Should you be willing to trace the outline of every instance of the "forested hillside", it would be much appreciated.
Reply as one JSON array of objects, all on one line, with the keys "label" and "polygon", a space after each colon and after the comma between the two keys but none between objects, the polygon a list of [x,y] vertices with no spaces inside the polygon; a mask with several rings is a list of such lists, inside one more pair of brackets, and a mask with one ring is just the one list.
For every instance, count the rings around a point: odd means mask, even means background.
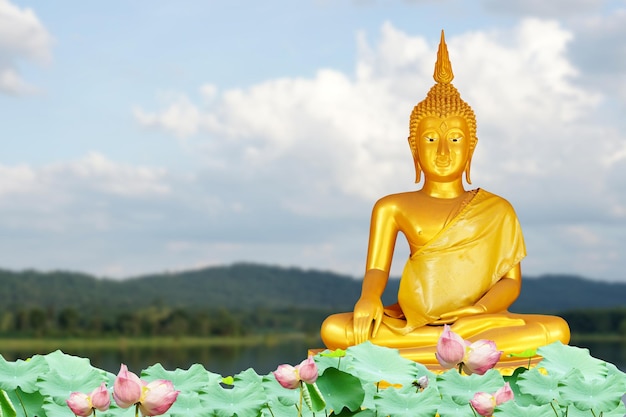
[{"label": "forested hillside", "polygon": [[[272,331],[300,331],[315,333],[326,316],[332,313],[351,310],[360,293],[360,280],[327,272],[242,263],[233,265],[176,273],[157,274],[123,280],[100,279],[88,275],[68,272],[0,271],[0,280],[3,289],[0,293],[0,335],[60,336],[67,335],[93,336],[112,335],[234,335]],[[523,313],[558,313],[567,318],[573,331],[612,332],[626,328],[626,284],[612,284],[565,276],[545,276],[536,279],[526,278],[519,298],[510,310]],[[399,281],[391,279],[383,299],[385,305],[395,302]]]},{"label": "forested hillside", "polygon": [[[165,305],[176,308],[224,308],[234,310],[265,308],[276,309],[293,307],[304,308],[326,308],[340,311],[352,308],[360,293],[360,281],[351,277],[327,272],[242,263],[192,271],[157,274],[123,280],[102,279],[84,274],[60,271],[47,273],[32,271],[14,272],[0,269],[0,280],[2,287],[0,294],[0,309],[11,309],[37,307],[58,309],[72,307],[87,312],[102,308],[120,310],[143,308],[156,305]],[[585,308],[601,308],[626,306],[626,283],[610,283],[590,280],[572,276],[552,275],[536,278],[525,278],[520,296],[511,309],[518,312],[552,312]],[[391,279],[383,301],[388,304],[394,302],[399,281]]]}]

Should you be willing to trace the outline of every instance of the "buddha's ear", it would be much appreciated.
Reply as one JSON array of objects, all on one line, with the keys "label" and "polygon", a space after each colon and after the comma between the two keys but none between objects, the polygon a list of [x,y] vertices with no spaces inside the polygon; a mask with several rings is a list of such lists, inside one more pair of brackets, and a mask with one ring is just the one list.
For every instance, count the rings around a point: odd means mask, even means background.
[{"label": "buddha's ear", "polygon": [[419,183],[421,180],[421,175],[422,171],[421,167],[419,163],[419,156],[418,158],[416,147],[415,147],[413,142],[411,136],[408,137],[409,147],[410,147],[414,162],[414,164],[416,172],[416,176],[415,183]]},{"label": "buddha's ear", "polygon": [[418,160],[416,158],[415,161],[415,165],[416,175],[415,184],[420,183],[421,179],[421,174],[422,172],[421,167]]},{"label": "buddha's ear", "polygon": [[465,174],[466,182],[469,184],[471,184],[470,172],[471,168],[471,164],[473,153],[473,148],[470,152],[466,165],[465,170]]}]

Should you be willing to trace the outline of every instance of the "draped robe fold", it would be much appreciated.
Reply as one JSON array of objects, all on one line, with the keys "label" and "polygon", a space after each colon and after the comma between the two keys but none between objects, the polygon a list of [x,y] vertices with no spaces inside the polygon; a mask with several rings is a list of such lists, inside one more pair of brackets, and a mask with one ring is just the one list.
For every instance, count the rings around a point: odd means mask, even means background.
[{"label": "draped robe fold", "polygon": [[441,314],[463,307],[473,305],[504,275],[525,257],[526,253],[521,228],[513,207],[504,199],[479,188],[474,196],[446,226],[432,239],[411,255],[406,264],[401,279],[397,304],[386,307],[384,321],[394,332],[405,334],[437,320]]}]

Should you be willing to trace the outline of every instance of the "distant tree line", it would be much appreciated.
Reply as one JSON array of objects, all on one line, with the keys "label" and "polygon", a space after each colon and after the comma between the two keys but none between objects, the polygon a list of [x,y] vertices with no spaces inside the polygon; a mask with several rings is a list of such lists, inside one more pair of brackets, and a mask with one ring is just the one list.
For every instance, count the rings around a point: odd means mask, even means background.
[{"label": "distant tree line", "polygon": [[[66,307],[57,311],[38,307],[0,310],[0,337],[110,337],[123,336],[127,337],[186,336],[206,337],[221,336],[240,336],[269,333],[299,332],[311,335],[317,334],[323,319],[333,312],[327,309],[302,309],[296,308],[272,309],[260,308],[252,310],[229,310],[224,308],[210,309],[192,309],[152,306],[147,308],[114,312],[96,312],[87,314],[72,307]],[[567,321],[573,334],[618,334],[626,336],[626,308],[601,309],[568,311],[558,314]]]},{"label": "distant tree line", "polygon": [[291,308],[276,310],[259,309],[250,311],[231,311],[224,308],[201,310],[177,308],[155,307],[131,311],[84,314],[71,306],[57,311],[36,307],[0,311],[0,337],[104,337],[115,336],[138,337],[172,336],[176,337],[187,336],[207,337],[216,336],[239,336],[272,332],[299,332],[310,334],[318,332],[322,321],[330,312],[323,310],[302,310]]},{"label": "distant tree line", "polygon": [[626,339],[626,306],[620,308],[598,309],[568,311],[560,314],[568,323],[572,333],[583,334],[599,334],[597,335],[616,334],[620,335]]}]

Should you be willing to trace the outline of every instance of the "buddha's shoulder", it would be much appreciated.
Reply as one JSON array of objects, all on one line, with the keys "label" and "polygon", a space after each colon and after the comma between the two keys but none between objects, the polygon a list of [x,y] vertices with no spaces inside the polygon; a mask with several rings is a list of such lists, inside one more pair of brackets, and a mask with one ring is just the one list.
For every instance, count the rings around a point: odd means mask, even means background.
[{"label": "buddha's shoulder", "polygon": [[379,210],[384,209],[391,209],[395,208],[402,207],[408,204],[413,205],[422,198],[421,194],[416,191],[412,191],[410,192],[405,192],[393,194],[388,195],[381,198],[376,202],[374,208]]},{"label": "buddha's shoulder", "polygon": [[476,194],[475,199],[477,203],[481,203],[486,204],[503,209],[514,211],[513,207],[509,201],[503,197],[480,188],[476,190]]}]

